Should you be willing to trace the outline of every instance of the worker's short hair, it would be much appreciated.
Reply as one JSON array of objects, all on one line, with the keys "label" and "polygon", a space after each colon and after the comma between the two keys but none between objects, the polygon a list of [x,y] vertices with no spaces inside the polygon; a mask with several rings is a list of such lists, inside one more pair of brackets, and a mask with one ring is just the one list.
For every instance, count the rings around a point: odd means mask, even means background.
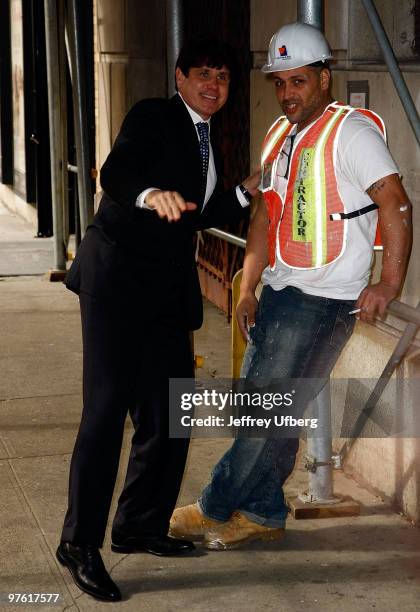
[{"label": "worker's short hair", "polygon": [[308,64],[308,67],[317,68],[322,70],[323,69],[327,69],[331,71],[330,64],[331,63],[327,60],[323,60],[325,61],[319,60],[321,61],[314,62],[310,64]]},{"label": "worker's short hair", "polygon": [[219,69],[225,66],[229,69],[232,77],[235,72],[234,60],[231,48],[225,43],[216,39],[204,39],[200,40],[190,40],[182,47],[175,67],[179,68],[185,76],[188,76],[190,68],[206,66]]}]

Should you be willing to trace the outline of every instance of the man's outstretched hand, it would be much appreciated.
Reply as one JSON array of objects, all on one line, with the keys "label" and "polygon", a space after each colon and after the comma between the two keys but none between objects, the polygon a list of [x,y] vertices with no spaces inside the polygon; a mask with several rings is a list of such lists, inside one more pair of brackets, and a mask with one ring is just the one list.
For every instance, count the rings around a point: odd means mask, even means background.
[{"label": "man's outstretched hand", "polygon": [[168,222],[178,221],[181,217],[181,214],[185,212],[195,210],[198,206],[194,203],[185,201],[179,193],[175,191],[169,191],[153,190],[146,195],[145,202],[148,207],[156,211],[160,218],[167,218]]}]

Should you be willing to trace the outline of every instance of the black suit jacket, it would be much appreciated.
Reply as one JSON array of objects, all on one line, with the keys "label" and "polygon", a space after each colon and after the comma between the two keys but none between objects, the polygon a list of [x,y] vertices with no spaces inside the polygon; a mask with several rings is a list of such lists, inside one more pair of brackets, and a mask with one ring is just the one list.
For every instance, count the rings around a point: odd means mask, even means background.
[{"label": "black suit jacket", "polygon": [[[148,321],[157,317],[169,317],[172,323],[196,329],[202,324],[202,301],[194,255],[193,238],[197,230],[230,222],[243,216],[244,210],[238,201],[234,189],[223,191],[220,157],[216,146],[212,143],[218,180],[216,187],[203,212],[200,211],[201,161],[196,129],[181,98],[177,95],[170,99],[151,99],[138,102],[128,113],[113,147],[101,170],[101,182],[104,192],[98,211],[80,246],[66,280],[66,285],[71,290],[109,298],[137,300]],[[178,222],[169,223],[154,212],[136,207],[135,203],[139,194],[148,187],[177,191],[187,200],[198,204],[197,210],[184,213]]]}]

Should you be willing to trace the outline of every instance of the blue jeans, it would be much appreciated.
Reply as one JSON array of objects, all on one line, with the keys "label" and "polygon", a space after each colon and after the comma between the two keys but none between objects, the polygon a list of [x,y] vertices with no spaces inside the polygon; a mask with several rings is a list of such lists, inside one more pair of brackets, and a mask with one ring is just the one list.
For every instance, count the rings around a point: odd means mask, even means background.
[{"label": "blue jeans", "polygon": [[[317,379],[320,386],[311,388],[312,396],[304,399],[310,401],[321,390],[354,328],[355,318],[348,314],[354,306],[355,300],[339,300],[309,295],[291,286],[275,292],[270,286],[264,286],[256,317],[256,326],[250,330],[253,344],[248,345],[244,358],[241,375],[256,384],[260,378],[266,383],[274,379],[288,378],[301,379]],[[238,438],[213,469],[211,482],[203,491],[199,503],[205,515],[215,520],[226,521],[234,511],[238,510],[254,522],[271,527],[284,527],[288,511],[284,498],[282,486],[293,470],[299,443],[298,438],[268,439],[254,438]]]}]

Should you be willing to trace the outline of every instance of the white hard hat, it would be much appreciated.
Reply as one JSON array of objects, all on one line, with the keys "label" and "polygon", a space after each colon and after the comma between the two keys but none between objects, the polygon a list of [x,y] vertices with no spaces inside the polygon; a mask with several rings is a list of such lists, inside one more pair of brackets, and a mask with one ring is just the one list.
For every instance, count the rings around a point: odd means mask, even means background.
[{"label": "white hard hat", "polygon": [[298,68],[320,61],[332,59],[332,55],[327,41],[322,33],[316,28],[308,24],[297,22],[285,25],[281,28],[272,36],[269,47],[267,62],[262,68],[262,72],[267,73],[281,71]]}]

